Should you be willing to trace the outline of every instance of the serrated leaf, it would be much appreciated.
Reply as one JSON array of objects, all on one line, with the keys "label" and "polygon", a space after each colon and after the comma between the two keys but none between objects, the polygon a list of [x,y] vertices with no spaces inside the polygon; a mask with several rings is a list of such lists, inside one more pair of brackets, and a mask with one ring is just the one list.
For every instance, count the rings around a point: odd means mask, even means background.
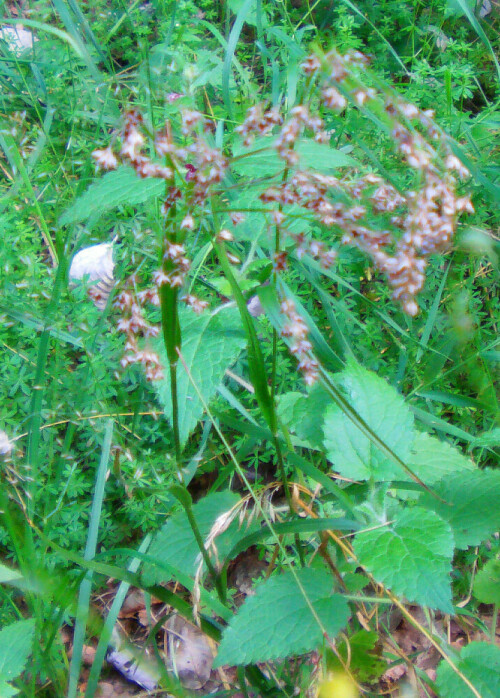
[{"label": "serrated leaf", "polygon": [[107,173],[89,187],[59,219],[59,225],[65,225],[84,221],[94,214],[106,211],[123,204],[134,206],[142,203],[155,196],[161,196],[164,190],[165,184],[163,180],[149,178],[140,179],[131,167],[121,167],[116,170]]},{"label": "serrated leaf", "polygon": [[[180,571],[193,577],[196,571],[196,560],[200,552],[185,512],[179,511],[171,517],[158,533],[147,554],[161,562],[170,564]],[[193,513],[203,540],[207,537],[215,521],[219,515],[228,511],[239,501],[239,497],[234,493],[227,491],[208,495],[193,506]],[[219,557],[222,561],[235,542],[235,534],[238,529],[238,525],[235,521],[228,529],[217,538],[216,543]],[[168,576],[164,570],[157,568],[152,565],[146,565],[142,575],[147,585],[168,581]],[[247,531],[241,531],[243,536]]]},{"label": "serrated leaf", "polygon": [[500,605],[500,559],[491,559],[486,564],[478,573],[474,582],[474,595],[481,603]]},{"label": "serrated leaf", "polygon": [[288,393],[279,397],[278,413],[282,421],[303,441],[313,448],[317,449],[322,448],[323,438],[323,430],[322,426],[326,407],[331,401],[326,391],[319,383],[310,389],[308,396],[301,393]]},{"label": "serrated leaf", "polygon": [[433,492],[445,502],[441,502],[427,493],[423,493],[418,501],[420,505],[432,510],[451,525],[457,547],[462,549],[479,544],[500,528],[500,508],[498,504],[500,500],[500,470],[487,469],[470,472],[453,472],[433,485]]},{"label": "serrated leaf", "polygon": [[[346,369],[336,376],[336,382],[344,391],[350,404],[377,435],[400,459],[407,463],[409,458],[414,437],[414,422],[412,414],[399,393],[384,380],[357,364],[351,362]],[[326,410],[324,424],[324,441],[328,457],[337,471],[344,476],[358,480],[366,480],[372,478],[377,481],[386,481],[401,479],[405,472],[377,448],[336,404],[329,404]]]},{"label": "serrated leaf", "polygon": [[[205,402],[209,402],[214,395],[224,376],[225,371],[235,360],[245,345],[245,337],[237,309],[233,307],[227,307],[214,314],[206,313],[198,315],[187,309],[180,309],[179,314],[182,336],[182,356],[190,372],[191,380],[184,368],[183,363],[179,362],[177,372],[177,380],[179,419],[179,429],[181,444],[185,443],[190,433],[194,429],[204,410],[203,404],[191,381],[195,383]],[[154,386],[166,415],[170,420],[172,412],[168,363],[162,337],[158,337],[156,344],[162,365],[166,367],[163,379],[155,382]]]},{"label": "serrated leaf", "polygon": [[22,672],[31,653],[35,624],[34,619],[27,619],[14,622],[0,631],[0,682],[5,682],[10,681],[18,677]]},{"label": "serrated leaf", "polygon": [[[248,596],[245,601],[224,632],[214,666],[246,664],[271,660],[290,655],[302,654],[318,647],[323,642],[323,632],[298,586],[292,573],[286,572],[257,585],[255,596]],[[328,636],[333,637],[347,624],[349,617],[349,608],[343,596],[332,594],[332,580],[330,575],[323,570],[304,568],[295,572]]]},{"label": "serrated leaf", "polygon": [[[477,470],[475,464],[457,449],[446,442],[440,440],[426,433],[417,433],[411,449],[408,464],[415,474],[423,480],[426,484],[430,485],[453,472],[464,472]],[[399,479],[410,479],[405,472]]]},{"label": "serrated leaf", "polygon": [[451,613],[453,609],[451,602],[451,562],[453,554],[453,538],[450,526],[433,512],[416,507],[411,509],[398,509],[393,523],[385,527],[357,534],[354,543],[354,550],[361,563],[374,577],[379,582],[385,585],[395,594],[405,596],[408,601],[435,608]]},{"label": "serrated leaf", "polygon": [[[482,698],[497,698],[500,694],[500,649],[492,644],[481,642],[472,642],[461,650],[459,659],[456,663],[458,669],[467,677],[477,690]],[[456,673],[448,663],[443,660],[438,667],[436,681],[441,698],[473,698],[474,694],[471,690]]]}]

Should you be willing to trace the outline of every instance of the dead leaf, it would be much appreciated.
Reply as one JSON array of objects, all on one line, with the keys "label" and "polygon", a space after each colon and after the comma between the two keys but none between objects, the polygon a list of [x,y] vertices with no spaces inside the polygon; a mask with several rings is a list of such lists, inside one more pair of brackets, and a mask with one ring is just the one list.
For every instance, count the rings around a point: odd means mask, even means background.
[{"label": "dead leaf", "polygon": [[166,627],[169,643],[169,669],[176,672],[181,682],[186,688],[195,689],[201,689],[206,684],[210,677],[213,660],[213,655],[206,636],[194,625],[177,615],[173,615],[167,622]]}]

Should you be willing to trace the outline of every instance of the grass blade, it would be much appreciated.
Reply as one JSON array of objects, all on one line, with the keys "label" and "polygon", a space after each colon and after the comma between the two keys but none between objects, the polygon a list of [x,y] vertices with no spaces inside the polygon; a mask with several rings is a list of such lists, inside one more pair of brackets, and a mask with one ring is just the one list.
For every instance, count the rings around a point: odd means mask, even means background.
[{"label": "grass blade", "polygon": [[[106,424],[100,462],[98,467],[89,524],[89,531],[83,559],[88,561],[94,558],[96,550],[100,520],[104,495],[106,477],[110,455],[113,426],[113,420],[109,419]],[[73,653],[70,668],[68,694],[68,698],[76,698],[82,659],[82,653],[88,616],[92,583],[92,572],[87,572],[80,586],[73,642]]]}]

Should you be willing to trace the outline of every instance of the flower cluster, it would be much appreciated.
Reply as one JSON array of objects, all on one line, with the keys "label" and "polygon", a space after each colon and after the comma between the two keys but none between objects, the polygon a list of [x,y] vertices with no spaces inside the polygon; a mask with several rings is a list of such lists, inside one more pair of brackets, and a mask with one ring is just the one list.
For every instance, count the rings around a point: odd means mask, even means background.
[{"label": "flower cluster", "polygon": [[[429,255],[447,250],[451,242],[459,213],[474,212],[470,199],[456,196],[456,177],[468,177],[468,171],[452,153],[433,120],[432,112],[419,110],[416,106],[366,87],[356,77],[356,72],[366,68],[368,59],[357,51],[342,56],[335,52],[328,53],[322,60],[312,54],[301,66],[307,75],[321,75],[321,100],[324,108],[340,111],[346,108],[349,100],[355,107],[361,107],[373,99],[384,106],[388,130],[396,148],[405,160],[409,168],[416,170],[421,185],[416,191],[400,192],[378,175],[370,173],[354,179],[351,174],[341,179],[316,173],[300,168],[300,158],[295,146],[303,130],[310,129],[317,141],[327,137],[322,119],[311,115],[307,106],[300,105],[291,110],[274,143],[279,155],[291,166],[298,166],[293,175],[280,184],[270,187],[259,196],[264,203],[277,203],[279,208],[271,213],[271,219],[286,234],[286,206],[299,206],[312,213],[319,223],[338,232],[339,244],[358,247],[368,255],[377,269],[385,274],[395,299],[410,316],[418,312],[416,297],[423,287]],[[337,252],[327,245],[306,239],[305,235],[287,234],[295,240],[297,258],[309,253],[326,267],[333,263]],[[286,258],[282,255],[275,264],[275,269],[284,268]],[[436,148],[430,142],[437,142]]]},{"label": "flower cluster", "polygon": [[129,290],[125,290],[120,293],[115,301],[115,305],[123,314],[118,323],[118,330],[125,333],[127,338],[125,345],[125,354],[121,361],[122,368],[138,362],[145,367],[146,378],[151,381],[163,379],[163,371],[158,354],[147,346],[140,348],[141,338],[156,337],[159,333],[159,327],[151,324],[144,318],[144,307],[147,302],[159,307],[160,302],[156,289],[147,289],[136,294]]},{"label": "flower cluster", "polygon": [[283,124],[283,119],[278,107],[273,107],[272,109],[265,111],[263,104],[259,103],[248,110],[244,122],[234,130],[243,136],[243,142],[246,147],[251,144],[256,134],[263,136],[268,134],[275,126]]},{"label": "flower cluster", "polygon": [[294,302],[289,299],[285,299],[281,304],[281,312],[288,319],[288,324],[284,326],[281,333],[283,337],[291,338],[290,352],[298,359],[298,368],[302,373],[306,384],[310,386],[315,383],[318,377],[319,365],[315,358],[311,356],[312,346],[309,340],[307,339],[309,331],[305,322],[296,309]]},{"label": "flower cluster", "polygon": [[[418,313],[417,297],[423,286],[429,255],[445,251],[451,243],[459,214],[473,211],[470,199],[456,195],[457,180],[468,176],[467,170],[453,153],[429,111],[423,111],[389,92],[364,85],[369,59],[357,50],[341,55],[334,51],[323,56],[309,55],[302,65],[312,97],[309,103],[294,106],[284,119],[279,106],[256,105],[250,108],[243,123],[235,129],[247,147],[256,136],[270,136],[270,142],[285,166],[280,180],[274,180],[260,196],[279,241],[291,240],[298,260],[309,255],[325,269],[335,263],[339,246],[346,245],[361,249],[386,278],[393,297],[409,316]],[[187,240],[190,232],[202,227],[207,201],[214,194],[221,195],[230,160],[205,137],[212,125],[195,109],[180,109],[181,143],[173,137],[171,122],[152,134],[137,111],[127,112],[122,129],[113,138],[113,146],[92,153],[99,167],[110,170],[124,163],[134,168],[139,176],[165,179],[166,191],[161,210],[166,219],[161,268],[153,273],[154,287],[146,301],[157,303],[161,288],[167,284],[194,312],[202,312],[208,304],[191,293],[183,293],[190,267]],[[347,109],[373,109],[407,170],[413,170],[418,184],[406,192],[374,172],[362,173],[353,167],[346,175],[332,176],[307,168],[301,160],[301,139],[307,137],[325,145],[331,141],[322,116],[329,110],[338,114]],[[159,332],[145,321],[140,298],[124,291],[117,302],[124,315],[118,327],[127,334],[127,353],[122,363],[145,363],[148,378],[162,375],[157,354],[139,347],[138,338],[144,339]],[[292,338],[291,348],[309,385],[318,377],[318,364],[312,356],[306,325],[290,301],[284,300],[281,308],[288,321],[282,335]],[[296,233],[288,221],[299,209],[327,234],[322,243],[304,232]],[[272,258],[275,274],[286,268],[291,249],[278,246]],[[225,227],[213,234],[218,241],[233,242],[233,233]],[[145,155],[147,137],[154,142],[154,158]],[[241,223],[242,213],[231,211],[233,225]],[[239,265],[239,257],[228,250],[228,260]],[[315,98],[320,113],[312,111]]]}]

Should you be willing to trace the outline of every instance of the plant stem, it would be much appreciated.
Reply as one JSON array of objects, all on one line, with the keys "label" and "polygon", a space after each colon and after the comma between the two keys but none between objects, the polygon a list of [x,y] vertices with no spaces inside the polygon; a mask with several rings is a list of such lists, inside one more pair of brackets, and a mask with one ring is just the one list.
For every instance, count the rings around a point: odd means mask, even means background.
[{"label": "plant stem", "polygon": [[226,604],[226,594],[220,578],[215,569],[206,548],[191,507],[191,505],[184,498],[182,501],[190,525],[204,561],[207,567],[208,571],[214,582],[220,601],[224,604]]}]

